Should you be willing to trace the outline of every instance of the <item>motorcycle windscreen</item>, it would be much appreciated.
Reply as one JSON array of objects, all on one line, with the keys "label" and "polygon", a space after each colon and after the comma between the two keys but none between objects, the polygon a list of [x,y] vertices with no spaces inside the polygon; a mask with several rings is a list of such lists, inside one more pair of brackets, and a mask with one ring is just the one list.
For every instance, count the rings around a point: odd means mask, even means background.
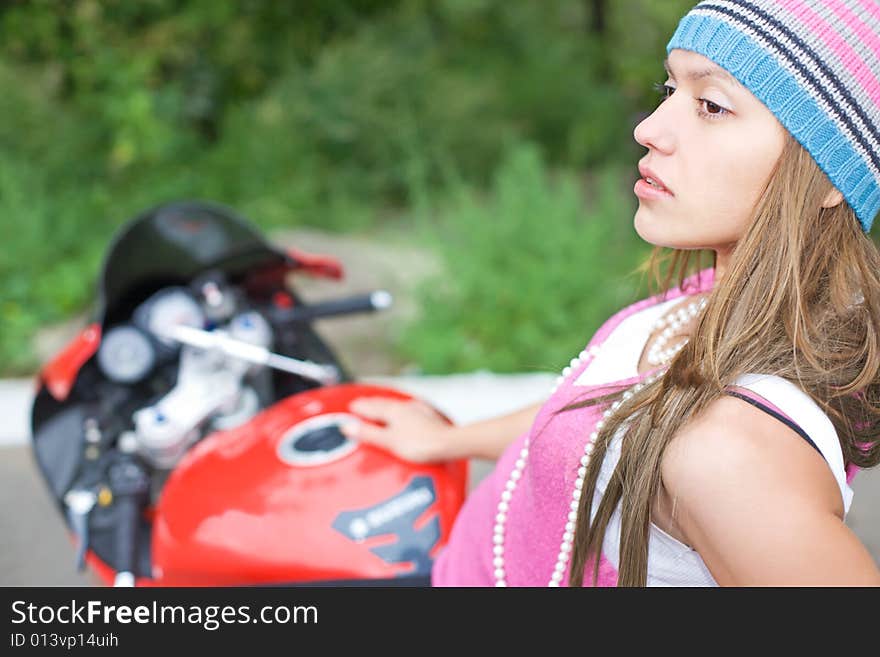
[{"label": "motorcycle windscreen", "polygon": [[259,232],[242,218],[223,206],[199,202],[177,202],[151,209],[133,219],[120,232],[107,253],[100,277],[101,313],[122,312],[151,291],[165,285],[185,283],[206,270],[216,269],[233,278],[255,269],[282,264],[288,260],[286,255],[270,246]]}]

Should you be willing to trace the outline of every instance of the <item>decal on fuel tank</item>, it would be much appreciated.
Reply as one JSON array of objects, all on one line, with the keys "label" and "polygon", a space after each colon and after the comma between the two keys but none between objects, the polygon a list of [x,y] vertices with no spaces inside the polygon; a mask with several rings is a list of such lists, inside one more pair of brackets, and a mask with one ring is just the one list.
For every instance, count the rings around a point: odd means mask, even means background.
[{"label": "decal on fuel tank", "polygon": [[420,476],[413,479],[402,491],[390,498],[368,508],[341,512],[333,522],[332,527],[354,541],[359,541],[376,536],[392,534],[397,536],[396,542],[371,548],[370,550],[389,564],[413,563],[416,573],[429,573],[432,561],[428,554],[437,543],[441,535],[439,517],[435,517],[422,528],[417,530],[414,526],[415,521],[437,499],[432,477]]}]

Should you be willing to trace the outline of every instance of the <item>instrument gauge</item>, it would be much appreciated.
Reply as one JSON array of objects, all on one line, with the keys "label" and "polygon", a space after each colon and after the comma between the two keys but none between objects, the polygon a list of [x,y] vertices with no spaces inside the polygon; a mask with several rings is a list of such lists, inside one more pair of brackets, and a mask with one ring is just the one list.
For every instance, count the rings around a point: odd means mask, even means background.
[{"label": "instrument gauge", "polygon": [[158,293],[152,297],[139,308],[137,312],[142,326],[166,345],[173,346],[177,344],[170,336],[174,328],[182,325],[200,329],[204,328],[206,320],[205,314],[200,305],[186,289],[180,288],[172,288]]},{"label": "instrument gauge", "polygon": [[103,337],[97,355],[97,364],[105,376],[116,383],[133,384],[144,380],[152,370],[156,362],[156,350],[149,337],[136,327],[127,324],[117,326],[109,330]]}]

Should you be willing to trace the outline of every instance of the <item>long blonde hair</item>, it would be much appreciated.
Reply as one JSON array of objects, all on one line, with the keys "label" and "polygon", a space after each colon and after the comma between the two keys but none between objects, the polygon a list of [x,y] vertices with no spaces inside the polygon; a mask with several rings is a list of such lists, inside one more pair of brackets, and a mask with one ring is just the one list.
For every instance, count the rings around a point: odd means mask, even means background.
[{"label": "long blonde hair", "polygon": [[[880,462],[880,256],[873,241],[863,231],[846,201],[827,209],[820,205],[833,186],[808,153],[790,136],[755,208],[752,221],[735,248],[723,278],[717,281],[689,342],[672,361],[666,374],[626,401],[620,391],[570,404],[557,412],[620,400],[622,405],[599,432],[581,494],[569,586],[581,586],[587,564],[592,559],[594,584],[606,528],[618,502],[622,502],[618,586],[645,586],[647,576],[648,542],[652,507],[661,486],[660,466],[664,451],[679,429],[723,394],[724,388],[745,372],[777,375],[798,385],[827,413],[839,436],[845,462],[865,469]],[[700,252],[655,249],[646,268],[665,291],[676,276],[681,287]],[[610,440],[623,425],[621,458],[590,523],[596,479]]]}]

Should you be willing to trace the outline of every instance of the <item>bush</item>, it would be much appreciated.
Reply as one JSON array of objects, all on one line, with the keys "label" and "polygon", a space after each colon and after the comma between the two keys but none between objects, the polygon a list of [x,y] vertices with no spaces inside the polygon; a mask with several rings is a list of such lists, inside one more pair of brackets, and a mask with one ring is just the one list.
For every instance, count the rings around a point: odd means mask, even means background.
[{"label": "bush", "polygon": [[427,283],[421,290],[423,314],[399,336],[401,350],[428,374],[487,369],[499,372],[558,370],[577,354],[605,318],[633,298],[639,281],[629,275],[648,252],[631,227],[635,199],[621,187],[621,172],[615,168],[602,169],[587,185],[586,193],[575,175],[567,171],[551,177],[535,145],[519,145],[511,149],[497,173],[486,199],[469,189],[459,188],[455,200],[442,210],[436,224],[422,228],[426,241],[439,247],[447,265],[448,277]]}]

